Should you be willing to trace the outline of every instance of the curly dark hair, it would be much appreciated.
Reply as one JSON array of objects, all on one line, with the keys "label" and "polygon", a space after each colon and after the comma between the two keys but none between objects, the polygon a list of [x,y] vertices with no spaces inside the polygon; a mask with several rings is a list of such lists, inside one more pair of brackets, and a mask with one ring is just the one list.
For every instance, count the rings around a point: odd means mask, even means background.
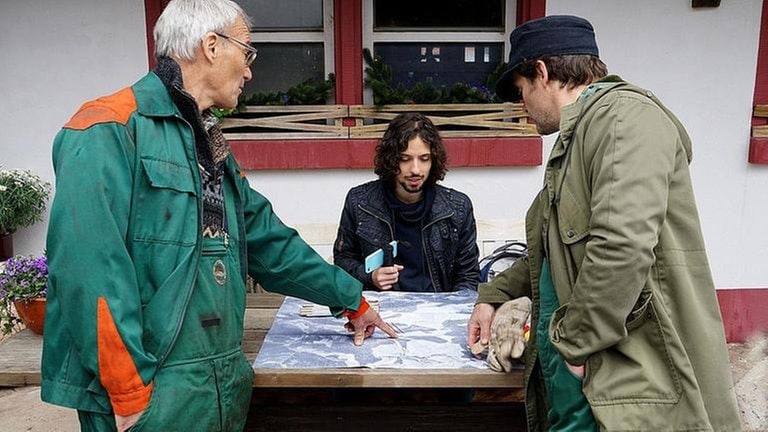
[{"label": "curly dark hair", "polygon": [[401,113],[390,122],[384,135],[377,146],[374,161],[375,168],[374,172],[386,183],[392,182],[399,173],[400,156],[408,147],[408,143],[417,136],[430,146],[432,164],[429,175],[425,183],[432,186],[438,181],[443,180],[446,172],[447,155],[439,132],[430,119],[421,113]]}]

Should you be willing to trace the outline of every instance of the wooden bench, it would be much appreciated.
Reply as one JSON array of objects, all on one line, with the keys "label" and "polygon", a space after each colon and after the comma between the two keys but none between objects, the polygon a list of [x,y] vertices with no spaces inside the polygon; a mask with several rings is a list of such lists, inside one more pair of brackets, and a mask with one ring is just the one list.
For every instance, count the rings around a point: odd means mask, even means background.
[{"label": "wooden bench", "polygon": [[[0,387],[15,387],[40,384],[40,366],[42,347],[42,337],[33,333],[29,329],[25,329],[0,341]],[[268,330],[283,299],[283,296],[269,293],[248,293],[247,298],[247,307],[245,315],[243,348],[249,360],[253,362]]]}]

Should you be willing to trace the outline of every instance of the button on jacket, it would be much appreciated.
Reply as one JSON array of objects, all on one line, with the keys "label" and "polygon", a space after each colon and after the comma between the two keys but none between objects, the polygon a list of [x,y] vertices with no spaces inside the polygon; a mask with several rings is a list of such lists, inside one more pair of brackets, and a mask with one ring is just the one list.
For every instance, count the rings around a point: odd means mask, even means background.
[{"label": "button on jacket", "polygon": [[[424,221],[422,232],[422,250],[426,259],[433,288],[436,292],[453,291],[461,289],[476,289],[479,281],[479,252],[476,242],[476,225],[471,201],[464,193],[435,184],[435,199],[430,212]],[[386,201],[383,182],[376,180],[353,188],[347,194],[334,247],[334,263],[364,283],[366,289],[376,289],[372,282],[371,275],[365,272],[364,258],[394,239],[393,214]]]}]

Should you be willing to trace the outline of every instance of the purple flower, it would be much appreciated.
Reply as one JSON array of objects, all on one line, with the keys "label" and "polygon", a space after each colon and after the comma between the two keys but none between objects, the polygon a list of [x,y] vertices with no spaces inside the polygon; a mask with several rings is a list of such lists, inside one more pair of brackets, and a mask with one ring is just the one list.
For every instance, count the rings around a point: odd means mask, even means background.
[{"label": "purple flower", "polygon": [[46,289],[48,276],[47,260],[45,256],[37,257],[30,256],[30,257],[17,256],[6,261],[5,268],[0,275],[0,300],[28,299],[38,297],[45,297],[47,293]]}]

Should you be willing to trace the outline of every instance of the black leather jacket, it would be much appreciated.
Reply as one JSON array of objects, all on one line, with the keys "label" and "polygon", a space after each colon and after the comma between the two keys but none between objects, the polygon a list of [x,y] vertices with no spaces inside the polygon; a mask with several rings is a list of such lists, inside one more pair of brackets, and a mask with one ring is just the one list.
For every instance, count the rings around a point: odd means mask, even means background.
[{"label": "black leather jacket", "polygon": [[[476,226],[471,202],[468,195],[436,184],[435,199],[422,231],[422,246],[435,292],[465,289],[476,289],[479,281],[479,252],[476,242]],[[363,258],[394,239],[393,214],[386,202],[382,181],[376,180],[351,189],[347,195],[334,248],[334,263],[364,283],[366,289],[376,289],[373,284],[371,274],[365,273]]]}]

